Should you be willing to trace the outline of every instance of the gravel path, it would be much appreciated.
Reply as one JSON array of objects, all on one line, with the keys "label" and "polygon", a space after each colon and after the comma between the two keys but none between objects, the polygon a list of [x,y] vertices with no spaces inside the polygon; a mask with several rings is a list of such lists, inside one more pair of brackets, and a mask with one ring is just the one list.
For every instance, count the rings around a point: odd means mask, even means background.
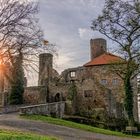
[{"label": "gravel path", "polygon": [[32,121],[19,118],[17,114],[4,114],[0,115],[0,129],[16,130],[28,132],[31,132],[44,135],[54,136],[59,138],[62,140],[139,140],[137,139],[121,138],[119,137],[111,136],[100,134],[93,133],[80,130],[67,127],[55,125],[53,124],[44,123],[39,121]]}]

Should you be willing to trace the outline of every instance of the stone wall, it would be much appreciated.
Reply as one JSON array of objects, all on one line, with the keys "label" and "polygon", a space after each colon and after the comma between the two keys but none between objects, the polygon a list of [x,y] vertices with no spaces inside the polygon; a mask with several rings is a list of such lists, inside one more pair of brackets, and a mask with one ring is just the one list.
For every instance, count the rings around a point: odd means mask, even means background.
[{"label": "stone wall", "polygon": [[[123,92],[123,83],[121,79],[116,75],[112,73],[109,70],[109,66],[107,65],[103,65],[105,66],[84,67],[73,68],[65,70],[60,77],[61,78],[56,80],[51,81],[47,87],[43,86],[35,87],[29,87],[25,89],[24,97],[25,101],[25,103],[30,104],[43,104],[47,102],[48,101],[49,103],[53,102],[64,101],[68,99],[69,94],[69,90],[72,82],[74,81],[75,84],[77,88],[77,93],[75,101],[75,105],[76,109],[80,110],[80,112],[85,110],[85,112],[88,110],[94,110],[97,108],[101,108],[105,110],[111,115],[117,117],[122,117],[121,103],[123,102],[124,93]],[[71,77],[71,72],[75,72],[75,77]],[[112,83],[114,79],[118,79],[116,83]],[[102,83],[102,79],[107,81],[106,83]],[[73,110],[76,114],[77,112]]]},{"label": "stone wall", "polygon": [[[111,72],[110,69],[109,65],[103,65],[101,66],[85,67],[81,67],[73,68],[65,70],[62,74],[65,79],[65,82],[70,83],[72,79],[73,80],[77,83],[82,83],[84,79],[85,80],[90,78],[94,80],[96,84],[101,86],[107,89],[111,90],[112,94],[114,94],[114,95],[118,101],[118,102],[122,102],[122,101],[124,97],[123,81],[122,80],[119,76],[114,73]],[[75,77],[71,77],[70,74],[71,72],[75,72]],[[105,82],[107,83],[102,83]]]},{"label": "stone wall", "polygon": [[[101,65],[103,66],[85,67],[81,67],[73,68],[65,70],[62,74],[65,79],[64,81],[68,84],[69,84],[73,81],[74,81],[77,87],[78,96],[76,101],[78,108],[82,108],[78,110],[88,110],[88,108],[91,108],[91,110],[97,108],[104,108],[109,114],[115,116],[113,117],[117,117],[121,118],[123,114],[122,105],[124,97],[123,82],[118,75],[115,74],[110,71],[110,69],[109,65]],[[71,72],[75,72],[75,77],[71,77]]]},{"label": "stone wall", "polygon": [[47,87],[41,86],[38,86],[34,87],[29,87],[25,88],[24,97],[24,103],[27,104],[33,104],[31,105],[35,104],[39,104],[46,103],[47,93]]},{"label": "stone wall", "polygon": [[110,69],[112,68],[108,65],[104,65],[102,66],[86,67],[86,71],[90,71],[92,73],[91,75],[96,81],[96,82],[100,84],[111,91],[111,92],[116,98],[118,102],[123,102],[124,95],[124,91],[123,82],[121,78],[116,74],[112,72],[111,71]]},{"label": "stone wall", "polygon": [[9,113],[18,112],[20,107],[26,106],[24,104],[22,105],[13,105],[1,106],[0,109],[0,113]]},{"label": "stone wall", "polygon": [[65,102],[56,102],[52,103],[42,104],[29,106],[21,107],[20,110],[20,114],[28,114],[43,115],[47,115],[55,117],[59,117],[62,118],[64,114],[65,108]]},{"label": "stone wall", "polygon": [[[49,95],[51,103],[52,102],[61,101],[65,101],[67,98],[69,86],[69,84],[61,83],[55,84],[51,83],[49,87],[49,92],[50,90]],[[56,97],[59,96],[58,98]]]}]

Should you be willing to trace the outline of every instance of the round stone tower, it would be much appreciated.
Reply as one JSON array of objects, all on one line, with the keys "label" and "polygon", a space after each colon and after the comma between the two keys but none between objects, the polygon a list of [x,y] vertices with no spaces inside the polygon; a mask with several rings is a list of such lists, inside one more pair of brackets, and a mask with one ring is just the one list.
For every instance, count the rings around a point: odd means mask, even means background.
[{"label": "round stone tower", "polygon": [[42,53],[44,54],[40,54],[39,57],[39,77],[38,84],[39,86],[43,86],[47,84],[52,78],[53,64],[53,55],[49,53]]},{"label": "round stone tower", "polygon": [[91,60],[92,60],[97,57],[101,55],[106,52],[107,52],[107,44],[105,39],[101,38],[96,38],[98,39],[91,39],[90,42],[91,56]]}]

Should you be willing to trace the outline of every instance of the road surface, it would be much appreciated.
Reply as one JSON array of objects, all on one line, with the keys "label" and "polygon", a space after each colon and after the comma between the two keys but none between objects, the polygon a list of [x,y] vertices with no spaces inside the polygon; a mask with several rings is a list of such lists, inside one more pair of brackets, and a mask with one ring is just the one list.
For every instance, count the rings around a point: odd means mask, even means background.
[{"label": "road surface", "polygon": [[135,139],[131,138],[132,139],[126,138],[122,138],[114,136],[110,136],[106,135],[93,133],[76,129],[63,126],[60,126],[52,124],[46,123],[39,121],[26,120],[26,119],[19,118],[18,114],[3,114],[1,115],[0,116],[0,129],[16,130],[20,131],[31,132],[39,134],[52,136],[60,138],[62,140],[137,140],[139,139]]}]

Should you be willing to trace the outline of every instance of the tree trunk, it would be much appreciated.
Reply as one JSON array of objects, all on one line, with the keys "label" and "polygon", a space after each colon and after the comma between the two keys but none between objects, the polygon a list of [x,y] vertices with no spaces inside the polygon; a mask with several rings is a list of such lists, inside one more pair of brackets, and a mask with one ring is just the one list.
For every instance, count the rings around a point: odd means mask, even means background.
[{"label": "tree trunk", "polygon": [[125,95],[125,102],[124,102],[126,113],[127,111],[128,118],[128,122],[129,126],[134,126],[134,122],[133,109],[133,93],[131,84],[130,80],[131,82],[131,78],[130,77],[132,76],[126,75],[126,77],[124,81]]}]

